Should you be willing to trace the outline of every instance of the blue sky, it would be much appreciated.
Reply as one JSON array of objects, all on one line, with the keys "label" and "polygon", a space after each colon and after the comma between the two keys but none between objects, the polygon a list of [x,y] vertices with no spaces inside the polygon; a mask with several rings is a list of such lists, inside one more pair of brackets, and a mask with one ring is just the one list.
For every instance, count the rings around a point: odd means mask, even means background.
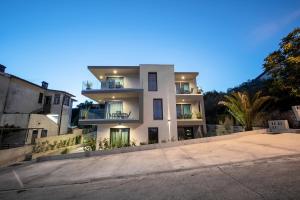
[{"label": "blue sky", "polygon": [[196,71],[200,74],[198,84],[206,91],[213,90],[224,91],[249,79],[254,78],[262,72],[263,59],[271,52],[277,48],[280,39],[300,24],[300,1],[293,0],[253,1],[235,1],[149,0],[85,0],[80,1],[72,0],[50,0],[39,1],[25,0],[21,1],[9,0],[0,0],[0,23],[1,27],[0,36],[0,63],[7,66],[7,72],[37,83],[44,80],[49,82],[49,88],[65,90],[75,94],[80,102],[86,99],[80,95],[82,81],[95,79],[87,69],[86,65],[134,65],[151,63],[168,64],[175,64],[177,71]]}]

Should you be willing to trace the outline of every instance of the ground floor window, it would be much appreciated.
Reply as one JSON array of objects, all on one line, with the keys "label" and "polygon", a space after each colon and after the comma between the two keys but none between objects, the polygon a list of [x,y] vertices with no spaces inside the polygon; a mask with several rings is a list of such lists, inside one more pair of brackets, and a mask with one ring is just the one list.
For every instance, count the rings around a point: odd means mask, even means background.
[{"label": "ground floor window", "polygon": [[128,128],[111,128],[110,131],[110,142],[113,148],[114,147],[119,147],[126,146],[130,144],[130,129]]},{"label": "ground floor window", "polygon": [[47,130],[42,130],[41,133],[41,137],[47,137]]},{"label": "ground floor window", "polygon": [[178,140],[183,140],[192,139],[194,138],[194,134],[193,127],[178,127]]},{"label": "ground floor window", "polygon": [[151,144],[158,143],[158,128],[156,127],[150,127],[152,128],[148,128],[148,144]]}]

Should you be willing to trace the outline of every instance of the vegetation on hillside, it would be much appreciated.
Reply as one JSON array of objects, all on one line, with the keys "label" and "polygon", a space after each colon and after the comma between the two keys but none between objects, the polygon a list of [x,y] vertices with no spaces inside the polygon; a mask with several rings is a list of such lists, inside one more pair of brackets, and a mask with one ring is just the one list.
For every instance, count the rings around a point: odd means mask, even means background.
[{"label": "vegetation on hillside", "polygon": [[[268,119],[288,119],[291,126],[298,127],[299,123],[294,121],[289,113],[291,109],[291,106],[300,104],[300,28],[296,28],[280,41],[279,45],[279,49],[271,53],[264,59],[263,68],[266,75],[270,78],[262,79],[258,78],[245,82],[238,86],[233,88],[229,88],[226,93],[222,92],[212,91],[204,93],[206,117],[208,124],[218,124],[219,121],[225,121],[225,116],[231,114],[222,106],[218,105],[218,101],[226,101],[226,96],[239,92],[243,93],[247,92],[250,97],[255,95],[258,91],[263,96],[271,96],[275,99],[266,111],[264,116],[261,116],[261,120],[256,124],[260,126],[265,126]],[[237,124],[243,124],[237,120]]]},{"label": "vegetation on hillside", "polygon": [[254,122],[261,113],[262,110],[267,102],[271,100],[271,96],[263,96],[262,97],[261,92],[257,92],[252,98],[247,92],[242,93],[240,92],[235,92],[230,95],[226,95],[223,97],[227,100],[223,101],[221,101],[218,103],[227,107],[229,113],[243,126],[244,126],[246,131],[249,131],[253,129],[253,126]]}]

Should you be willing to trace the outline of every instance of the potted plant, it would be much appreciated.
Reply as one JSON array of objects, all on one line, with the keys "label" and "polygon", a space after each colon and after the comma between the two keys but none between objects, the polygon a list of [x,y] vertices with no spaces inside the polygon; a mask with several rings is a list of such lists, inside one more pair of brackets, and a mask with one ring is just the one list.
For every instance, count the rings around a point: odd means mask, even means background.
[{"label": "potted plant", "polygon": [[202,94],[203,93],[203,89],[200,87],[197,88],[197,93],[200,94]]},{"label": "potted plant", "polygon": [[195,114],[197,119],[202,119],[202,115],[201,112],[196,112]]},{"label": "potted plant", "polygon": [[83,83],[85,84],[84,85],[87,90],[93,89],[92,88],[92,84],[93,86],[92,82],[87,81]]}]

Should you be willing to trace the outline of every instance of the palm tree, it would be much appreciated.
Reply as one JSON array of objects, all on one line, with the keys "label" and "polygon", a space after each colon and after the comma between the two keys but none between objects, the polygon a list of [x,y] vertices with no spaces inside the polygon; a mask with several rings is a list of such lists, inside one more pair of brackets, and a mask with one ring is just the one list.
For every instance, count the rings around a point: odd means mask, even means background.
[{"label": "palm tree", "polygon": [[248,93],[246,92],[240,93],[242,92],[235,92],[230,95],[225,95],[225,97],[226,101],[221,101],[220,100],[219,105],[223,105],[227,107],[229,112],[241,125],[245,127],[245,131],[248,131],[253,130],[252,126],[254,121],[264,107],[265,103],[272,99],[272,97],[270,96],[261,96],[261,91],[259,91],[251,98],[250,98]]}]

